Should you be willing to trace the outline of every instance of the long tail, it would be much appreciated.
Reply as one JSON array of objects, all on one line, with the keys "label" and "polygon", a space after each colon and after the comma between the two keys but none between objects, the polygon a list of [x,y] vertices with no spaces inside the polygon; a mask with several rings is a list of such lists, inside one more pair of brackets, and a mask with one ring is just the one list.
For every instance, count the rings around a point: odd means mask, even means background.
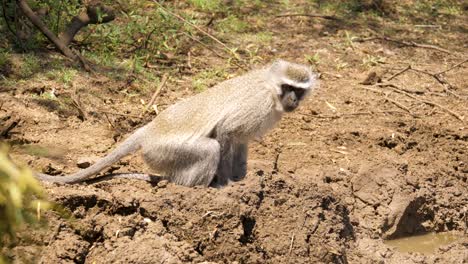
[{"label": "long tail", "polygon": [[145,132],[146,126],[144,126],[136,131],[123,142],[115,149],[106,156],[101,159],[91,166],[85,169],[79,171],[73,174],[64,176],[52,176],[45,174],[39,173],[35,173],[35,175],[38,179],[42,181],[62,183],[74,183],[81,182],[88,179],[92,176],[97,174],[105,168],[113,164],[118,161],[122,158],[140,149],[141,147],[141,141],[142,136]]},{"label": "long tail", "polygon": [[93,183],[102,181],[110,179],[129,179],[140,180],[155,184],[159,182],[164,179],[164,177],[157,175],[148,174],[144,173],[112,173],[114,174],[105,175],[100,177],[96,177],[85,181],[88,183]]}]

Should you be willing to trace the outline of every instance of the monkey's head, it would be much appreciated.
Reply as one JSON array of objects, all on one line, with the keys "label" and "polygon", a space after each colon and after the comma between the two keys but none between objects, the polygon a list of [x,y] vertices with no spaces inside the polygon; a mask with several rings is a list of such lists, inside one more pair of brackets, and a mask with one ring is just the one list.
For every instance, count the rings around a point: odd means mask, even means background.
[{"label": "monkey's head", "polygon": [[300,103],[314,87],[316,83],[316,76],[308,66],[292,63],[282,60],[278,60],[271,64],[269,71],[269,77],[273,84],[285,112],[290,112],[296,109]]}]

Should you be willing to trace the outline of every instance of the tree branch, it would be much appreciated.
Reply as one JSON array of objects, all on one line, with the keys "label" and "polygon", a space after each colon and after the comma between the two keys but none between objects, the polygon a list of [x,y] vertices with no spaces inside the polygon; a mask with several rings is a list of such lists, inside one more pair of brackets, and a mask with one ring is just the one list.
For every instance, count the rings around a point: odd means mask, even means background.
[{"label": "tree branch", "polygon": [[72,19],[66,30],[59,35],[59,39],[63,44],[68,46],[74,38],[77,33],[84,27],[90,24],[95,24],[106,23],[115,20],[115,13],[113,8],[98,3],[93,5],[87,6],[86,11],[85,11],[74,17]]},{"label": "tree branch", "polygon": [[60,51],[63,54],[67,57],[74,60],[78,60],[86,71],[92,71],[84,60],[80,55],[75,53],[64,44],[60,39],[56,37],[54,33],[50,31],[47,27],[29,6],[26,0],[16,0],[17,4],[26,17],[31,21],[33,25],[47,37]]},{"label": "tree branch", "polygon": [[77,55],[72,51],[54,35],[40,19],[32,10],[29,6],[26,0],[17,0],[17,3],[20,8],[24,14],[33,24],[36,27],[66,56],[70,58],[75,59],[77,58]]}]

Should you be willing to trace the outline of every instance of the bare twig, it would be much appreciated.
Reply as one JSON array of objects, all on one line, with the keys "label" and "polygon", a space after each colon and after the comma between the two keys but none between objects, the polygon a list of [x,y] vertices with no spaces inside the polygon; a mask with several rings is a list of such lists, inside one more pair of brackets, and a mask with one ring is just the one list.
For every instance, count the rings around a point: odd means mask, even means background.
[{"label": "bare twig", "polygon": [[143,47],[146,49],[147,49],[149,41],[151,37],[158,27],[155,26],[146,37],[146,39],[145,39]]},{"label": "bare twig", "polygon": [[282,145],[280,145],[274,150],[276,151],[276,155],[275,160],[273,164],[273,167],[272,174],[275,174],[279,172],[279,159],[282,152]]},{"label": "bare twig", "polygon": [[440,25],[414,25],[415,27],[424,28],[437,28],[442,29],[442,26]]},{"label": "bare twig", "polygon": [[15,119],[11,121],[1,129],[0,133],[0,137],[4,137],[3,138],[7,137],[8,133],[18,125],[21,119]]},{"label": "bare twig", "polygon": [[400,71],[396,73],[387,79],[387,81],[389,81],[402,74],[407,71],[411,69],[411,65],[408,65],[407,67]]},{"label": "bare twig", "polygon": [[[4,18],[6,24],[8,28],[15,38],[15,40],[19,47],[24,51],[25,51],[25,44],[21,40],[20,36],[19,23],[18,4],[17,6],[16,2],[11,2],[13,11],[13,21],[9,18],[6,12],[7,12],[7,0],[2,0],[2,6]],[[11,26],[10,22],[14,22],[14,31]]]},{"label": "bare twig", "polygon": [[432,78],[434,74],[431,73],[427,71],[419,69],[413,68],[412,68],[409,70],[416,72],[425,74],[431,76]]},{"label": "bare twig", "polygon": [[448,50],[439,47],[434,45],[425,44],[421,44],[411,41],[396,40],[388,37],[383,36],[379,37],[373,37],[357,39],[354,41],[361,42],[377,40],[382,40],[395,43],[402,45],[411,47],[415,47],[429,49],[433,49],[442,52],[450,54],[453,53]]},{"label": "bare twig", "polygon": [[[205,44],[201,41],[192,36],[191,35],[184,32],[182,34],[186,35],[186,36],[195,41],[201,45],[208,50],[212,52],[219,57],[227,60],[230,58],[220,53],[213,49],[209,46]],[[242,69],[247,70],[247,68],[243,65],[242,65],[235,61],[230,61],[237,66]]]},{"label": "bare twig", "polygon": [[71,97],[72,101],[72,105],[77,109],[79,116],[78,114],[78,118],[82,121],[86,120],[87,119],[87,115],[86,112],[83,107],[79,96],[75,88],[74,94]]},{"label": "bare twig", "polygon": [[290,255],[292,251],[295,237],[295,233],[294,232],[291,238],[289,250],[288,254]]},{"label": "bare twig", "polygon": [[419,90],[414,90],[402,87],[396,86],[398,85],[391,83],[385,82],[383,83],[379,83],[375,84],[376,86],[381,87],[392,87],[399,90],[409,93],[416,94],[423,94],[426,92]]},{"label": "bare twig", "polygon": [[409,96],[413,98],[418,101],[422,102],[429,105],[437,107],[441,109],[450,114],[461,121],[464,122],[464,117],[453,111],[447,108],[446,107],[434,102],[428,100],[420,99],[416,97],[412,96],[408,94],[406,95]]},{"label": "bare twig", "polygon": [[217,38],[212,35],[198,26],[188,21],[184,18],[177,14],[172,12],[167,9],[161,4],[155,0],[152,1],[155,3],[163,10],[167,13],[175,17],[185,23],[193,27],[200,32],[207,36],[213,40],[217,43],[224,47],[226,50],[232,54],[237,58],[239,56],[233,50]]},{"label": "bare twig", "polygon": [[92,71],[84,60],[79,54],[75,53],[69,48],[58,38],[53,34],[41,20],[32,10],[29,6],[26,0],[17,0],[18,5],[27,18],[33,23],[33,25],[41,31],[65,56],[74,60],[78,60],[86,71]]},{"label": "bare twig", "polygon": [[321,18],[331,20],[338,20],[338,18],[334,16],[329,15],[311,14],[299,13],[296,13],[292,14],[282,14],[274,16],[277,18],[284,17],[293,17],[302,16],[306,17]]},{"label": "bare twig", "polygon": [[319,226],[321,221],[320,218],[319,219],[317,216],[316,221],[313,225],[310,231],[312,235],[313,234],[317,231],[317,230]]},{"label": "bare twig", "polygon": [[330,149],[330,151],[337,153],[344,154],[342,155],[347,155],[350,153],[346,151],[338,150]]},{"label": "bare twig", "polygon": [[61,19],[63,4],[64,4],[63,1],[60,1],[59,5],[57,12],[57,16],[55,24],[55,33],[58,34],[59,27]]},{"label": "bare twig", "polygon": [[[6,25],[9,31],[15,36],[17,36],[16,32],[13,30],[9,22],[9,20],[6,13],[7,11],[6,0],[2,0],[2,12],[4,19]],[[17,6],[13,7],[16,8],[16,7]]]},{"label": "bare twig", "polygon": [[65,45],[69,45],[74,38],[77,33],[84,27],[90,24],[107,23],[115,19],[115,14],[114,9],[108,6],[98,3],[99,4],[90,5],[85,8],[87,9],[74,17],[73,17],[71,21],[64,32],[60,33],[59,38],[61,42]]},{"label": "bare twig", "polygon": [[468,59],[465,59],[465,60],[459,63],[458,63],[451,67],[447,69],[440,72],[433,74],[436,75],[440,75],[452,70],[453,69],[458,67],[462,65],[467,62],[468,62]]},{"label": "bare twig", "polygon": [[437,107],[441,109],[446,112],[455,117],[461,121],[464,122],[464,117],[453,111],[439,104],[426,99],[422,99],[415,96],[407,92],[400,88],[400,90],[397,85],[393,85],[391,86],[387,86],[389,87],[396,92],[403,94],[417,101],[424,103],[428,105]]},{"label": "bare twig", "polygon": [[192,68],[191,59],[191,51],[189,50],[187,54],[187,66],[190,70]]},{"label": "bare twig", "polygon": [[107,121],[113,129],[114,131],[118,130],[116,128],[111,121],[106,112],[103,112],[103,113],[105,116]]},{"label": "bare twig", "polygon": [[398,102],[390,98],[387,97],[384,99],[394,104],[398,107],[408,112],[411,116],[416,117],[418,116],[414,114],[409,108]]},{"label": "bare twig", "polygon": [[[132,53],[143,48],[146,49],[147,49],[148,45],[149,42],[151,37],[154,33],[158,27],[159,26],[155,26],[146,36],[144,41],[140,41],[142,42],[138,45],[132,44],[134,47],[128,52],[131,53]],[[136,39],[135,42],[137,42]]]},{"label": "bare twig", "polygon": [[451,94],[459,99],[463,99],[463,98],[451,90],[453,87],[452,85],[443,79],[442,75],[438,74],[434,74],[426,71],[413,68],[411,68],[412,71],[425,74],[432,77],[443,86],[443,87],[446,92]]},{"label": "bare twig", "polygon": [[278,152],[275,158],[275,160],[273,166],[273,172],[279,172],[279,170],[278,163],[281,152]]},{"label": "bare twig", "polygon": [[[410,70],[419,73],[425,74],[432,77],[433,78],[442,85],[446,93],[448,93],[458,98],[459,99],[464,99],[464,98],[456,93],[451,89],[455,88],[448,82],[444,79],[442,75],[447,72],[455,68],[460,66],[465,63],[468,62],[468,59],[465,59],[465,60],[443,71],[436,73],[432,73],[427,71],[414,68],[410,65],[395,74],[386,80],[388,81],[392,80],[394,78],[399,75],[403,74],[405,72]],[[387,83],[383,83],[385,84],[380,84],[380,86],[386,86],[390,84]],[[408,90],[405,91],[412,93],[412,91]],[[393,86],[396,88],[394,84],[389,85]],[[423,93],[425,92],[421,92],[419,93]]]},{"label": "bare twig", "polygon": [[[348,113],[333,115],[311,115],[310,117],[316,118],[331,119],[336,119],[344,117],[349,117],[365,115],[384,114],[405,114],[407,113],[400,111],[390,110],[388,111],[378,111],[358,112]],[[373,91],[376,91],[380,93],[380,92],[376,90]],[[362,87],[365,89],[368,89],[366,88]]]},{"label": "bare twig", "polygon": [[70,58],[75,59],[76,55],[53,34],[40,19],[32,10],[29,6],[26,0],[19,0],[18,3],[19,6],[25,15],[49,40],[55,44],[64,55]]},{"label": "bare twig", "polygon": [[96,112],[99,112],[105,114],[117,115],[129,117],[142,119],[141,118],[141,117],[136,115],[128,114],[114,112],[103,110],[96,110]]},{"label": "bare twig", "polygon": [[161,91],[167,81],[168,78],[168,74],[166,73],[165,72],[159,84],[159,85],[156,90],[152,96],[143,113],[144,115],[154,103],[157,97]]},{"label": "bare twig", "polygon": [[[23,41],[21,41],[20,32],[19,27],[20,29],[19,22],[18,5],[19,4],[15,4],[13,9],[14,15],[14,19],[15,31],[16,29],[15,34],[16,40],[19,45],[24,52],[26,50]],[[5,1],[7,0],[3,0]]]},{"label": "bare twig", "polygon": [[372,88],[366,87],[360,87],[362,88],[366,90],[367,90],[381,94],[384,94],[384,92],[385,91]]},{"label": "bare twig", "polygon": [[196,38],[187,33],[184,32],[182,33],[188,37],[201,45],[208,50],[212,52],[219,57],[224,59],[228,59],[228,57],[227,57],[222,54],[221,54],[207,45],[202,42]]}]

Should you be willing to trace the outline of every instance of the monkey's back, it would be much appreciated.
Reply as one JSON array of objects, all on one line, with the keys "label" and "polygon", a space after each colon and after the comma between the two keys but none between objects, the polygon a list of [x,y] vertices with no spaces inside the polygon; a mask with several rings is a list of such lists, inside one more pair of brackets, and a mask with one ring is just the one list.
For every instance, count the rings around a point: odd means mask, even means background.
[{"label": "monkey's back", "polygon": [[186,139],[197,138],[211,135],[213,132],[222,131],[240,139],[255,136],[259,136],[268,130],[281,116],[281,111],[276,109],[276,105],[277,101],[274,89],[267,79],[267,74],[265,69],[260,69],[232,79],[227,80],[201,93],[172,105],[155,118],[150,125],[154,133],[165,136],[170,136],[170,134],[177,130],[178,136]]}]

